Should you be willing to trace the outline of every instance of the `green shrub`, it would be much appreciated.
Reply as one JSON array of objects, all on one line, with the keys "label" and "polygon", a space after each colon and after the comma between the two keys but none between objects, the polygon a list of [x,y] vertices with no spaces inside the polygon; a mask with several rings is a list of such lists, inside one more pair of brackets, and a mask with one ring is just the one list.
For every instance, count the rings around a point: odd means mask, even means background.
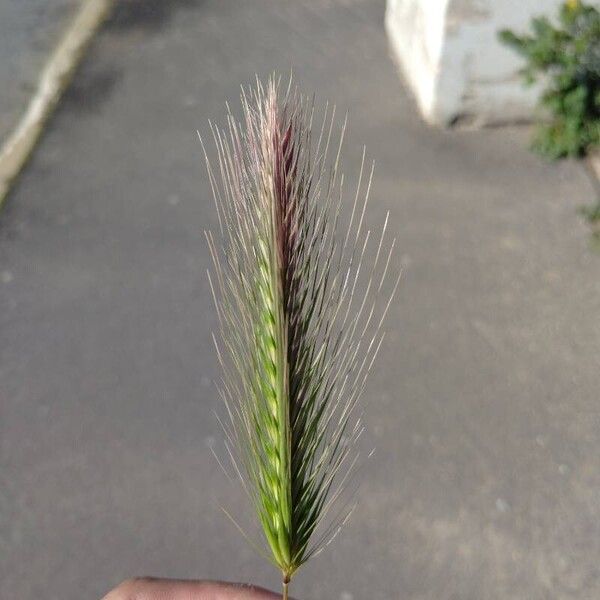
[{"label": "green shrub", "polygon": [[535,17],[531,23],[532,34],[528,35],[518,35],[509,30],[500,31],[499,38],[526,59],[526,64],[521,72],[527,85],[541,79],[545,87],[539,103],[543,110],[535,131],[532,146],[536,152],[549,159],[584,156],[600,145],[600,11],[596,8],[575,0],[569,0],[560,7],[557,27],[546,17]]}]

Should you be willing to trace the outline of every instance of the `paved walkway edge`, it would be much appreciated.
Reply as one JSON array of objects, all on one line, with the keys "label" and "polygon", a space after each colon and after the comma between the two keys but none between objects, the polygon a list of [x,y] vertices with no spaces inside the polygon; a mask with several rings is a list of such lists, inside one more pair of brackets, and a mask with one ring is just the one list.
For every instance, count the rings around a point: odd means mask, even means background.
[{"label": "paved walkway edge", "polygon": [[42,71],[37,87],[23,116],[0,149],[0,208],[10,189],[11,185],[25,164],[42,132],[45,124],[61,96],[94,34],[107,15],[114,0],[85,0],[66,30]]},{"label": "paved walkway edge", "polygon": [[600,151],[597,151],[590,156],[589,160],[589,164],[593,173],[600,183]]}]

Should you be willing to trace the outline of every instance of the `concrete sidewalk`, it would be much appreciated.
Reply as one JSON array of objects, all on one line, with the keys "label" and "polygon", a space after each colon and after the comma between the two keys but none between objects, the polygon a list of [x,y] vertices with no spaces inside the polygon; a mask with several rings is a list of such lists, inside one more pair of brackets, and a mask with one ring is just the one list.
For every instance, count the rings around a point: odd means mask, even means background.
[{"label": "concrete sidewalk", "polygon": [[112,5],[112,0],[81,0],[77,2],[53,1],[48,3],[3,4],[0,8],[0,104],[0,208],[11,186],[22,169],[34,148],[48,120],[70,80],[87,46]]},{"label": "concrete sidewalk", "polygon": [[378,224],[389,209],[405,276],[389,318],[386,342],[367,389],[369,442],[378,449],[364,476],[354,517],[333,545],[297,576],[292,594],[303,599],[502,600],[594,599],[600,597],[600,414],[598,403],[600,328],[600,258],[589,250],[586,228],[574,212],[593,193],[588,179],[577,164],[544,165],[527,152],[527,129],[440,132],[423,126],[396,73],[383,31],[383,0],[309,0],[239,3],[216,0],[132,1],[120,3],[90,51],[33,158],[0,215],[0,598],[26,600],[94,600],[126,576],[148,575],[249,580],[278,589],[278,575],[248,548],[217,508],[219,500],[236,509],[244,503],[240,490],[231,493],[209,450],[221,439],[213,413],[220,405],[211,381],[219,375],[209,333],[216,324],[205,274],[209,259],[201,230],[217,226],[195,129],[208,133],[207,119],[222,120],[226,98],[235,106],[240,83],[292,69],[299,86],[351,112],[344,166],[351,190],[364,142],[377,167],[367,221]]},{"label": "concrete sidewalk", "polygon": [[55,47],[80,4],[80,0],[34,0],[26,2],[7,1],[0,3],[0,147],[25,111],[30,98],[36,87],[41,72],[47,61],[49,55]]}]

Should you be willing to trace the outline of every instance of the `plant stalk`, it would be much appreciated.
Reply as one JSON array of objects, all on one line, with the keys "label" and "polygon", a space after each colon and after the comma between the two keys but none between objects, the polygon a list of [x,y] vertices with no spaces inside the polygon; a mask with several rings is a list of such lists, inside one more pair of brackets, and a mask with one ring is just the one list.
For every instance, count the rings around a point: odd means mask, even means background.
[{"label": "plant stalk", "polygon": [[290,579],[288,575],[284,575],[282,583],[283,587],[283,591],[282,600],[288,600],[288,588]]}]

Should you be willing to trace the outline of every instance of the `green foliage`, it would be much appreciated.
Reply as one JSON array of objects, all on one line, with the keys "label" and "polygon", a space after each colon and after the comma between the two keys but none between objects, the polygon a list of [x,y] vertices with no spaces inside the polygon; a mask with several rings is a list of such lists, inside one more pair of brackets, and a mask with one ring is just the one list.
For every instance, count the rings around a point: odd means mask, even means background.
[{"label": "green foliage", "polygon": [[531,23],[532,34],[528,35],[518,35],[508,29],[499,33],[500,40],[514,49],[526,59],[526,65],[521,72],[526,83],[530,85],[542,78],[545,88],[540,100],[544,118],[537,125],[532,146],[537,153],[549,159],[584,156],[600,145],[600,13],[598,9],[575,0],[570,0],[561,6],[558,17],[558,27],[545,17],[534,18]]},{"label": "green foliage", "polygon": [[594,205],[582,207],[579,212],[589,221],[595,223],[600,223],[600,203],[595,203]]}]

